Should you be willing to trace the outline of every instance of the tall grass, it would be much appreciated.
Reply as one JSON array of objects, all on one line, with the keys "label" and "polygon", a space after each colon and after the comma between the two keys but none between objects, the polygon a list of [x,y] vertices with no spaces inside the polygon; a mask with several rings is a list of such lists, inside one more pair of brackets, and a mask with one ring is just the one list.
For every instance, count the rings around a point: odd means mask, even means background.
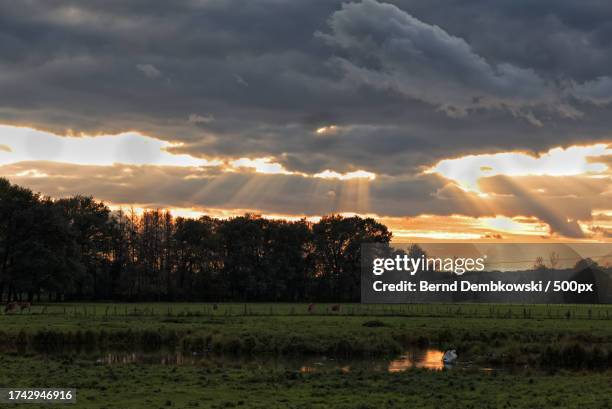
[{"label": "tall grass", "polygon": [[204,303],[140,303],[136,304],[116,303],[111,304],[101,303],[65,303],[61,304],[43,304],[35,305],[29,310],[25,310],[20,314],[49,315],[61,315],[75,317],[119,317],[123,316],[140,317],[207,317],[272,316],[360,316],[381,317],[385,316],[404,317],[451,317],[513,319],[571,319],[612,320],[612,305],[600,304],[595,305],[585,304],[477,304],[473,303],[431,304],[339,304],[339,311],[334,311],[331,304],[315,304],[314,309],[310,312],[307,304],[264,303],[224,303],[220,304]]},{"label": "tall grass", "polygon": [[168,348],[198,353],[291,354],[327,354],[349,356],[392,355],[412,346],[457,349],[463,359],[499,365],[532,365],[586,368],[611,367],[610,358],[612,347],[612,322],[609,318],[610,305],[484,305],[480,304],[378,305],[342,304],[337,312],[328,304],[317,304],[311,314],[305,304],[92,304],[53,304],[34,306],[31,311],[0,316],[0,346],[6,349],[26,349],[38,351],[93,349],[120,349],[153,351]]}]

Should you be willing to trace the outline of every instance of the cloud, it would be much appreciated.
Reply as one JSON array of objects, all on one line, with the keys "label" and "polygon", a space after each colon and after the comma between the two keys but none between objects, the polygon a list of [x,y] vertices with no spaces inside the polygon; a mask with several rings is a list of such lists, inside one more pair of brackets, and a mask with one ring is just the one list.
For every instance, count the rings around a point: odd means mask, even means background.
[{"label": "cloud", "polygon": [[[37,0],[14,7],[2,6],[0,84],[4,94],[0,118],[5,123],[27,125],[64,135],[70,132],[93,134],[121,133],[132,130],[170,142],[183,142],[183,150],[201,156],[281,156],[318,173],[332,167],[345,172],[360,168],[377,173],[408,172],[441,158],[478,149],[543,149],[552,143],[569,145],[586,138],[597,140],[608,136],[610,120],[603,90],[595,94],[605,83],[588,84],[611,74],[606,71],[612,62],[607,44],[596,39],[605,31],[607,8],[587,0],[578,8],[564,3],[514,8],[503,2],[493,6],[480,2],[452,2],[440,8],[426,1],[363,2],[327,2],[254,0],[247,6],[236,0],[224,2],[189,2],[179,5],[155,0],[147,8],[128,4],[49,2]],[[313,131],[332,124],[338,127],[334,141],[315,141]],[[185,122],[185,113],[214,118],[214,122]],[[373,137],[383,134],[383,149],[372,143]],[[36,83],[36,92],[22,92]],[[393,151],[392,161],[383,155]],[[533,37],[547,43],[543,48]],[[374,151],[364,156],[363,148]],[[417,145],[421,155],[412,153]]]},{"label": "cloud", "polygon": [[[388,217],[417,216],[428,211],[445,217],[453,213],[471,217],[538,215],[563,200],[559,216],[549,221],[557,231],[579,234],[571,220],[588,221],[590,210],[606,208],[602,200],[611,198],[609,187],[597,196],[585,190],[600,186],[587,178],[579,179],[585,188],[559,183],[573,178],[552,179],[557,185],[515,175],[509,180],[525,184],[521,191],[478,169],[472,178],[489,197],[463,190],[452,180],[421,172],[446,159],[513,152],[533,154],[554,148],[610,143],[612,79],[611,5],[600,1],[469,1],[401,0],[377,1],[241,0],[170,2],[82,2],[34,0],[12,4],[0,3],[0,58],[0,123],[19,126],[27,136],[8,140],[4,129],[0,130],[0,143],[10,145],[13,153],[0,155],[10,177],[50,193],[92,193],[123,204],[141,194],[146,202],[181,206],[258,208],[263,211],[317,214],[340,210],[373,212]],[[198,164],[227,163],[244,158],[263,168],[282,170],[281,174],[257,173],[257,166],[226,172],[218,164],[197,172]],[[371,182],[305,177],[319,174],[350,175],[358,171],[377,175]],[[57,133],[56,139],[31,130]],[[119,140],[125,143],[113,150],[108,147]],[[584,194],[582,204],[570,191]],[[140,171],[138,165],[148,169],[150,177]],[[607,164],[601,157],[592,164]],[[536,204],[522,197],[535,196]]]},{"label": "cloud", "polygon": [[605,162],[612,151],[605,143],[588,146],[575,146],[564,149],[558,147],[537,155],[521,152],[509,152],[493,154],[473,155],[450,159],[445,159],[426,171],[432,173],[437,173],[456,182],[466,189],[478,191],[478,182],[483,177],[489,177],[497,175],[516,176],[541,175],[556,176],[568,176],[592,173],[604,173],[607,169]]},{"label": "cloud", "polygon": [[[387,92],[394,92],[432,104],[452,116],[466,115],[469,110],[487,108],[509,109],[515,116],[524,118],[530,123],[540,128],[544,123],[535,116],[532,110],[539,107],[553,110],[558,114],[574,118],[583,114],[575,108],[570,109],[563,95],[566,90],[558,84],[539,75],[534,69],[505,62],[492,63],[479,54],[462,38],[451,35],[441,27],[423,22],[394,5],[373,0],[364,0],[354,3],[345,3],[341,10],[334,12],[329,21],[330,33],[318,32],[317,36],[343,55],[331,58],[330,63],[342,71],[345,80],[354,85],[372,87]],[[576,86],[576,91],[585,97],[590,93],[611,96],[609,78],[605,77],[605,85],[600,78],[596,84],[587,83]]]},{"label": "cloud", "polygon": [[190,123],[197,124],[204,124],[209,123],[214,121],[214,117],[212,115],[208,115],[204,116],[196,114],[190,114],[188,118],[188,122]]},{"label": "cloud", "polygon": [[157,78],[161,76],[161,71],[160,71],[154,66],[150,64],[137,64],[137,69],[142,72],[145,76],[151,79]]},{"label": "cloud", "polygon": [[580,99],[601,105],[606,105],[612,102],[612,78],[605,75],[594,80],[588,81],[582,84],[576,84],[573,94]]},{"label": "cloud", "polygon": [[[453,183],[433,174],[400,178],[384,176],[351,178],[337,177],[331,178],[290,173],[276,164],[261,160],[249,160],[245,159],[235,162],[231,173],[223,165],[211,166],[130,165],[120,164],[98,166],[39,161],[26,161],[0,166],[0,173],[15,182],[56,197],[77,194],[90,194],[114,204],[128,206],[186,208],[203,211],[214,209],[230,212],[245,210],[274,214],[315,216],[342,212],[374,215],[383,218],[418,217],[422,215],[435,215],[448,218],[458,216],[485,220],[503,217],[512,219],[531,218],[541,224],[546,223],[551,234],[564,237],[584,238],[597,232],[581,227],[595,221],[602,225],[602,216],[596,216],[600,209],[609,209],[610,178],[593,178],[588,175],[560,176],[514,176],[500,175],[481,178],[479,182],[480,192],[465,191]],[[441,231],[459,227],[441,223],[436,227]],[[498,223],[489,223],[492,229],[499,229]]]},{"label": "cloud", "polygon": [[235,75],[234,78],[235,76],[236,83],[242,86],[248,87],[249,85],[249,84],[243,77],[239,75]]}]

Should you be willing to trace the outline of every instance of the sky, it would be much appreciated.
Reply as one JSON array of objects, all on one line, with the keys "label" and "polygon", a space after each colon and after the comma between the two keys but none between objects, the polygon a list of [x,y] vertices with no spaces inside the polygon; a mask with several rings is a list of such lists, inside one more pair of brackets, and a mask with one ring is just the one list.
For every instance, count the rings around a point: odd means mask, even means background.
[{"label": "sky", "polygon": [[0,176],[55,198],[77,194],[92,195],[115,208],[170,208],[176,215],[229,217],[252,211],[268,217],[315,220],[331,212],[376,217],[391,228],[396,240],[606,241],[612,238],[612,5],[602,1],[452,0],[358,0],[354,1],[270,0],[99,1],[31,0],[16,2],[0,0]]}]

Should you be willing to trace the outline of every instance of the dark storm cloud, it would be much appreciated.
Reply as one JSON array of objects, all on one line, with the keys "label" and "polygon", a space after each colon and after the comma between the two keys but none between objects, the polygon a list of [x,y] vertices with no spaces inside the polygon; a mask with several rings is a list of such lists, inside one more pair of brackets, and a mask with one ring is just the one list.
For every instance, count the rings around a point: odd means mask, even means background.
[{"label": "dark storm cloud", "polygon": [[347,3],[329,19],[331,33],[317,33],[326,43],[345,52],[347,57],[336,57],[333,62],[345,75],[348,80],[356,84],[394,90],[399,93],[428,102],[443,109],[450,115],[465,115],[467,109],[481,105],[490,106],[516,105],[517,111],[523,105],[534,103],[546,104],[556,101],[555,89],[532,70],[506,63],[493,66],[482,57],[476,54],[465,40],[451,35],[439,27],[422,22],[394,5],[380,3],[374,0],[364,0],[360,3]]},{"label": "dark storm cloud", "polygon": [[[385,174],[407,174],[444,156],[457,155],[479,149],[544,149],[550,146],[609,138],[609,101],[612,94],[610,44],[604,40],[611,29],[612,7],[598,2],[572,2],[462,1],[442,2],[397,0],[391,4],[369,0],[356,2],[292,0],[147,2],[33,0],[20,2],[0,1],[0,119],[5,123],[26,124],[58,132],[116,132],[137,129],[161,139],[186,142],[180,151],[202,156],[274,156],[286,166],[299,170],[318,171],[332,167],[344,170],[363,168]],[[324,140],[313,133],[316,128],[330,123],[345,127],[343,132]],[[215,121],[193,121],[199,117]]]},{"label": "dark storm cloud", "polygon": [[[140,132],[163,140],[180,142],[167,150],[210,158],[269,157],[291,171],[313,174],[328,169],[339,172],[366,170],[379,175],[370,185],[367,205],[354,182],[309,178],[297,175],[264,175],[245,172],[226,173],[210,168],[196,173],[192,168],[132,167],[77,167],[67,164],[25,163],[2,166],[2,173],[49,194],[90,193],[113,202],[185,207],[254,208],[269,212],[319,214],[334,211],[371,211],[381,215],[460,214],[479,216],[500,214],[535,216],[549,223],[553,231],[578,238],[583,233],[575,220],[589,220],[592,209],[605,208],[609,190],[586,178],[572,188],[581,195],[566,195],[556,182],[530,179],[523,188],[504,178],[482,182],[492,195],[489,205],[474,206],[480,199],[443,179],[420,172],[443,158],[511,150],[546,151],[552,146],[611,141],[612,114],[612,4],[595,0],[546,0],[535,3],[527,0],[395,0],[383,1],[239,0],[134,1],[0,0],[0,123],[31,126],[60,134]],[[552,212],[561,196],[566,210]],[[333,131],[317,133],[318,128],[334,125]]]},{"label": "dark storm cloud", "polygon": [[580,82],[610,74],[608,68],[611,60],[609,36],[612,32],[612,8],[609,3],[596,0],[587,0],[577,3],[571,0],[541,0],[536,2],[528,0],[437,0],[425,1],[400,0],[392,2],[419,19],[441,27],[450,33],[467,41],[477,54],[484,56],[493,63],[507,62],[522,67],[529,67],[547,78],[571,78]]}]

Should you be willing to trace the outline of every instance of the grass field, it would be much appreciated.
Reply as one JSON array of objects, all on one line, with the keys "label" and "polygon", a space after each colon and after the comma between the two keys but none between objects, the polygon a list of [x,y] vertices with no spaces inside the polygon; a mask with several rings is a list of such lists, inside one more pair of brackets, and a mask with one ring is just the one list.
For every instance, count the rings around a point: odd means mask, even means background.
[{"label": "grass field", "polygon": [[53,347],[68,345],[146,347],[153,348],[165,346],[226,352],[381,354],[397,353],[409,345],[437,345],[442,348],[453,347],[478,359],[505,360],[509,363],[523,363],[544,351],[545,347],[560,347],[577,342],[588,350],[591,345],[607,352],[612,344],[612,306],[513,305],[403,305],[393,306],[341,305],[339,312],[332,312],[330,305],[317,305],[313,314],[305,304],[222,304],[215,307],[209,304],[51,304],[34,306],[32,310],[0,316],[0,344],[13,345],[27,344],[40,347]]},{"label": "grass field", "polygon": [[[67,408],[129,409],[180,408],[322,408],[363,409],[394,408],[471,408],[475,409],[498,408],[578,408],[601,409],[610,408],[612,401],[610,393],[612,372],[585,373],[560,372],[553,375],[524,372],[520,374],[453,371],[437,372],[416,370],[400,373],[374,373],[365,371],[345,373],[329,372],[303,374],[285,371],[201,366],[124,365],[116,366],[105,366],[86,361],[48,360],[4,356],[0,358],[0,385],[73,387],[78,389],[77,405],[66,405]],[[41,408],[56,407],[47,405],[23,405],[28,408]]]},{"label": "grass field", "polygon": [[[341,305],[338,312],[332,311],[331,305],[317,304],[312,314],[306,304],[220,304],[216,307],[212,304],[37,304],[29,311],[0,316],[0,344],[5,352],[0,355],[0,386],[77,386],[81,391],[78,407],[94,408],[205,407],[317,407],[376,408],[380,407],[483,408],[611,407],[612,369],[612,305],[484,305],[480,304],[418,305]],[[305,374],[266,366],[220,365],[205,363],[183,366],[147,364],[104,365],[82,356],[81,350],[178,350],[186,353],[279,356],[320,354],[346,356],[394,355],[412,346],[456,349],[462,360],[501,369],[490,373],[476,370],[455,370],[436,372],[413,370],[396,374],[358,369],[347,373],[329,370]]]}]

